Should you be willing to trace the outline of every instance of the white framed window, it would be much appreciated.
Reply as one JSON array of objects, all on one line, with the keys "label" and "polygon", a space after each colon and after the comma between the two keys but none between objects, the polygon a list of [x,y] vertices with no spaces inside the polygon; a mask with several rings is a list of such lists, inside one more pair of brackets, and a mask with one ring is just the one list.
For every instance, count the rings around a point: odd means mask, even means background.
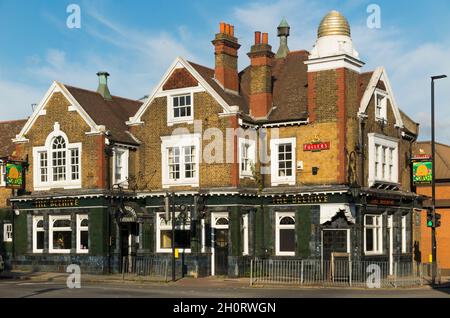
[{"label": "white framed window", "polygon": [[387,93],[380,90],[376,90],[375,93],[375,116],[376,120],[386,122],[387,120],[387,103],[388,97]]},{"label": "white framed window", "polygon": [[88,219],[88,215],[77,215],[77,225],[76,246],[77,253],[88,253],[89,251],[89,234]]},{"label": "white framed window", "polygon": [[383,253],[383,228],[382,215],[364,215],[364,251],[366,255],[378,255]]},{"label": "white framed window", "polygon": [[113,184],[119,184],[125,188],[128,186],[129,168],[129,150],[127,149],[115,148],[113,151]]},{"label": "white framed window", "polygon": [[45,146],[33,148],[33,162],[34,186],[35,190],[48,190],[52,188],[65,188],[70,189],[77,188],[81,188],[81,163],[82,147],[81,143],[70,143],[66,134],[60,130],[59,124],[55,122],[54,131],[46,138]]},{"label": "white framed window", "polygon": [[296,244],[295,239],[296,238],[295,231],[295,212],[276,212],[276,230],[275,235],[276,251],[276,255],[283,256],[295,256],[295,248]]},{"label": "white framed window", "polygon": [[[157,253],[172,253],[172,220],[167,220],[164,218],[165,214],[164,212],[162,213],[156,213],[156,249]],[[175,225],[175,248],[178,248],[180,253],[190,253],[191,251],[190,244],[191,246],[191,240],[190,221],[188,217],[185,222],[178,220]],[[179,212],[174,213],[177,219],[179,215]]]},{"label": "white framed window", "polygon": [[49,253],[70,253],[72,246],[72,238],[71,215],[65,216],[49,216]]},{"label": "white framed window", "polygon": [[6,242],[12,242],[13,240],[13,227],[12,223],[4,223],[3,226],[3,241]]},{"label": "white framed window", "polygon": [[239,167],[240,177],[252,177],[253,173],[252,169],[256,161],[256,141],[244,138],[239,138]]},{"label": "white framed window", "polygon": [[171,125],[175,123],[192,123],[194,117],[193,92],[187,92],[181,94],[168,96],[168,124]]},{"label": "white framed window", "polygon": [[296,181],[296,168],[295,164],[296,160],[296,138],[287,138],[285,139],[275,139],[271,140],[270,144],[271,158],[271,182],[272,186],[276,186],[282,184],[295,185]]},{"label": "white framed window", "polygon": [[398,183],[398,151],[398,140],[393,138],[388,137],[375,134],[368,134],[369,144],[369,185],[371,186],[377,182]]},{"label": "white framed window", "polygon": [[162,153],[162,171],[163,187],[178,186],[199,186],[199,173],[200,151],[200,134],[193,134],[191,135],[186,135],[161,137],[162,141],[161,149]]},{"label": "white framed window", "polygon": [[0,187],[2,187],[6,186],[6,167],[5,163],[4,163],[0,161]]},{"label": "white framed window", "polygon": [[44,220],[43,216],[33,216],[33,253],[42,253],[44,249],[45,233],[44,224]]},{"label": "white framed window", "polygon": [[242,241],[241,239],[242,245],[242,255],[244,256],[249,255],[249,221],[248,214],[244,214],[242,217],[242,226],[241,231]]},{"label": "white framed window", "polygon": [[407,230],[406,226],[407,222],[407,216],[405,215],[404,214],[401,218],[401,245],[402,253],[407,253]]}]

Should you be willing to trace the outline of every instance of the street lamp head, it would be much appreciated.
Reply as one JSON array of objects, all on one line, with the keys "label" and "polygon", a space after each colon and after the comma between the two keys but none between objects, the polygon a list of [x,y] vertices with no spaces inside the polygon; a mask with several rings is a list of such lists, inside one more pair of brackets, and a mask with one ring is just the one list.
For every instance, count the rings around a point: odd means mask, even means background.
[{"label": "street lamp head", "polygon": [[436,80],[447,78],[447,75],[440,75],[438,76],[432,76],[431,78],[433,81]]}]

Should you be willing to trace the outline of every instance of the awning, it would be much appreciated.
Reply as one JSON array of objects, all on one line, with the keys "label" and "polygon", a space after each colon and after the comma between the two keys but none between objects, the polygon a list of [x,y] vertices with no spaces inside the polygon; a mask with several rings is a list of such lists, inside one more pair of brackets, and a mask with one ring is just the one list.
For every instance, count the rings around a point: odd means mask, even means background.
[{"label": "awning", "polygon": [[355,214],[354,207],[352,207],[348,204],[324,204],[320,205],[320,224],[324,224],[328,222],[331,222],[334,217],[339,213],[343,212],[346,218],[349,223],[355,224],[355,220],[354,216]]}]

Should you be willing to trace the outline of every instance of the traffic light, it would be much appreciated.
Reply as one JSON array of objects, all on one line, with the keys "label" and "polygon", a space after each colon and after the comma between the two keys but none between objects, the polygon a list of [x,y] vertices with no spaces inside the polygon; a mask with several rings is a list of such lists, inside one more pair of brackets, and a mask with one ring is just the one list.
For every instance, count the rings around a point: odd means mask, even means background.
[{"label": "traffic light", "polygon": [[427,227],[433,227],[434,223],[433,217],[433,213],[431,209],[428,209],[427,212]]},{"label": "traffic light", "polygon": [[436,228],[441,226],[441,214],[436,213],[435,216],[435,226]]}]

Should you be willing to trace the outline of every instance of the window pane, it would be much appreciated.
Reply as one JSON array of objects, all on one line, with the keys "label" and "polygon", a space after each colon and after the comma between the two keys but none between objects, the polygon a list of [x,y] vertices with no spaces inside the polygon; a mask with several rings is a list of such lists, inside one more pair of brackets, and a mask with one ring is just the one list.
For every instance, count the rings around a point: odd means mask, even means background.
[{"label": "window pane", "polygon": [[159,233],[161,233],[160,238],[160,248],[171,248],[172,237],[172,233],[171,230],[163,230]]},{"label": "window pane", "polygon": [[173,100],[173,105],[175,106],[179,106],[179,102],[178,97],[174,97]]},{"label": "window pane", "polygon": [[295,250],[295,229],[280,229],[280,246],[279,250],[282,252],[294,252]]},{"label": "window pane", "polygon": [[291,217],[283,217],[280,221],[280,225],[294,225],[295,223],[294,219]]},{"label": "window pane", "polygon": [[366,229],[366,251],[374,251],[374,229]]},{"label": "window pane", "polygon": [[89,248],[88,245],[88,231],[81,231],[80,234],[80,249],[83,250],[87,250]]},{"label": "window pane", "polygon": [[191,241],[190,234],[190,230],[175,230],[175,247],[178,248],[190,248]]},{"label": "window pane", "polygon": [[71,249],[72,243],[71,241],[72,233],[71,231],[53,231],[53,248],[56,249]]},{"label": "window pane", "polygon": [[36,245],[37,249],[44,249],[44,232],[42,231],[38,231],[36,234]]},{"label": "window pane", "polygon": [[54,220],[53,227],[70,227],[71,225],[71,221],[69,220],[56,220],[55,222]]}]

